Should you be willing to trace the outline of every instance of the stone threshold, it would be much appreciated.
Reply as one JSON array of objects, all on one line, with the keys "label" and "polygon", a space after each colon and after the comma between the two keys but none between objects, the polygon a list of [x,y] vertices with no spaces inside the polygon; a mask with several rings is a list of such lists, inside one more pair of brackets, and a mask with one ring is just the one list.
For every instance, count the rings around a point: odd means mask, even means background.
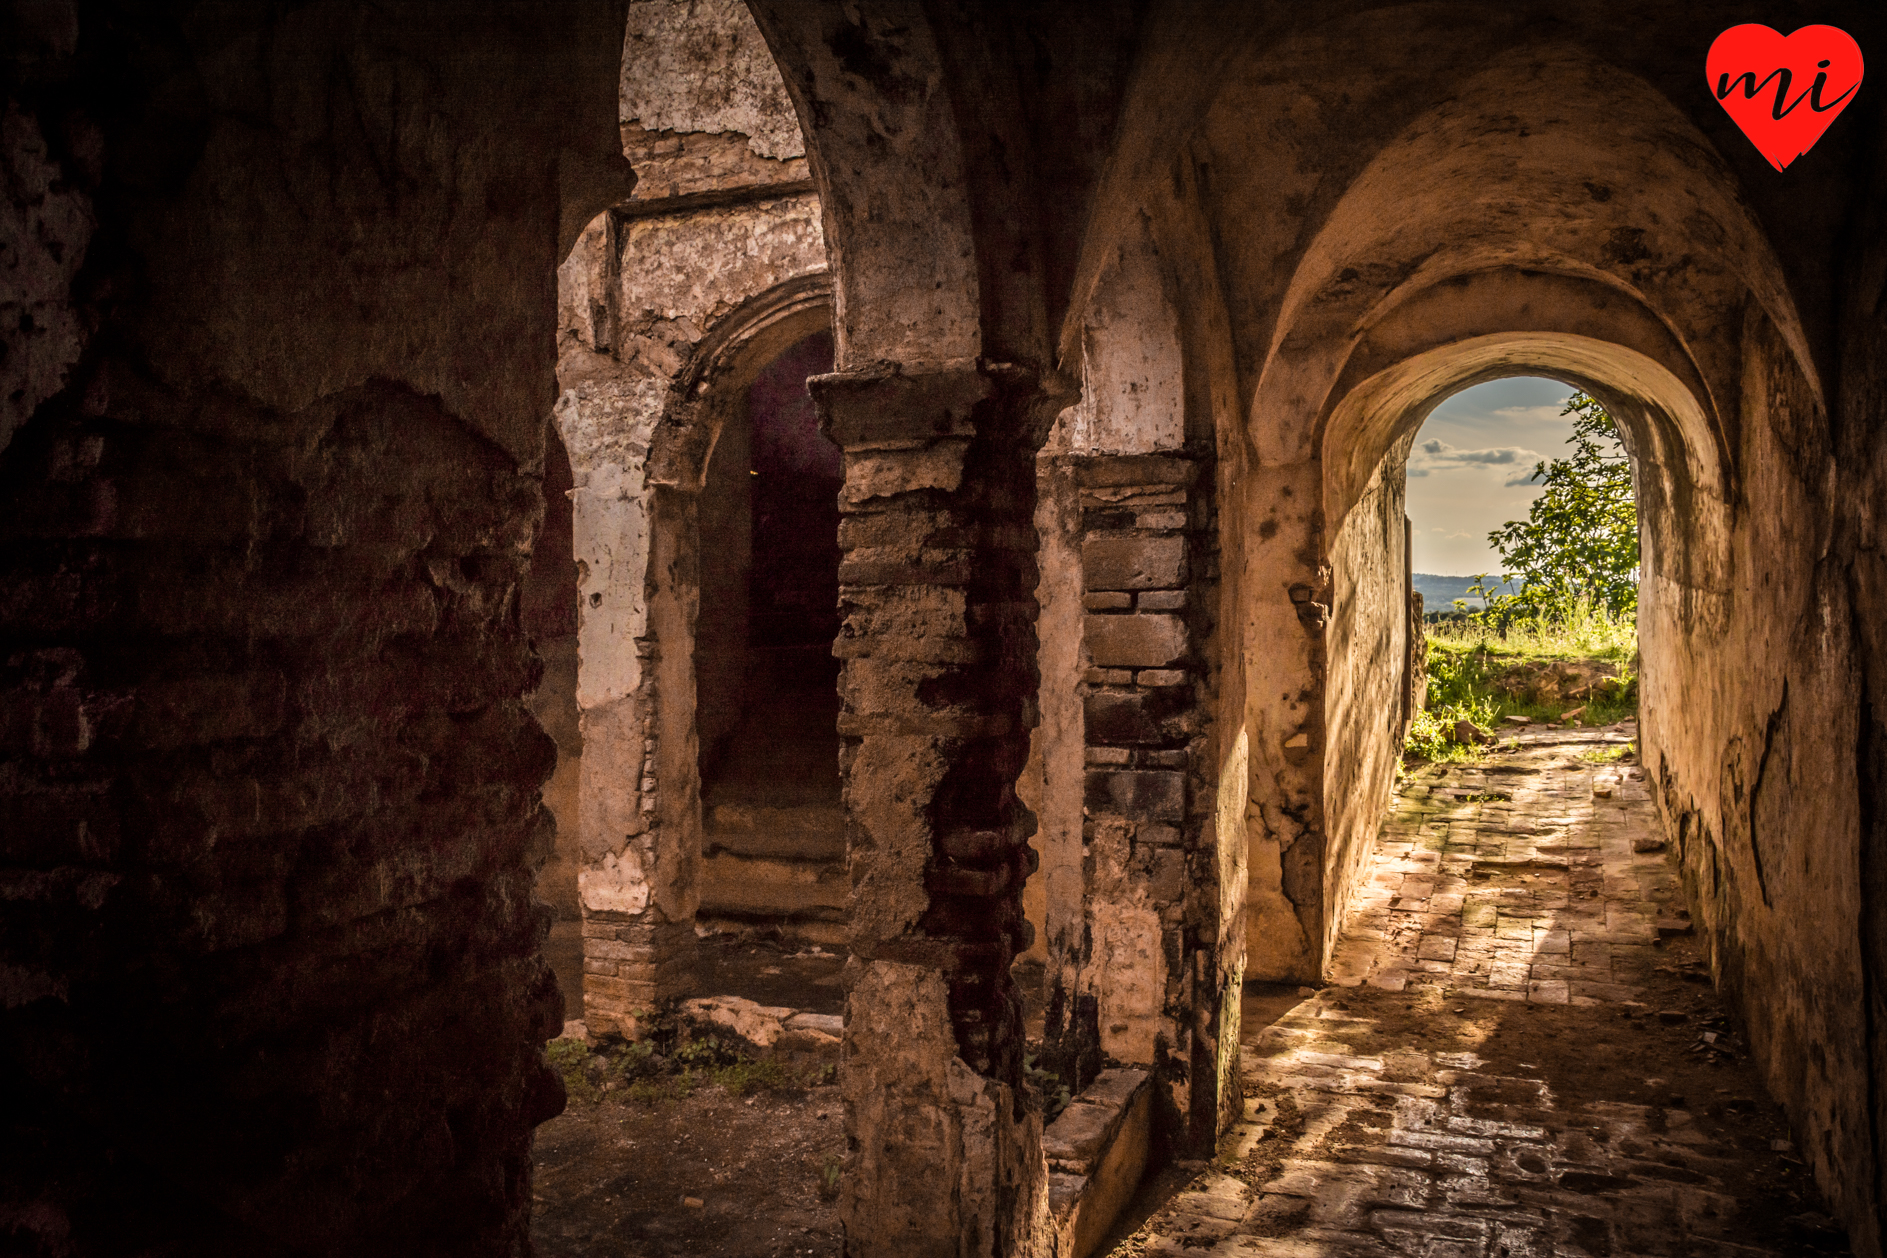
[{"label": "stone threshold", "polygon": [[1151,1096],[1148,1071],[1116,1068],[1102,1071],[1043,1132],[1043,1147],[1049,1170],[1050,1210],[1059,1238],[1057,1252],[1083,1258],[1094,1252],[1117,1216],[1133,1197],[1145,1170],[1149,1153]]}]

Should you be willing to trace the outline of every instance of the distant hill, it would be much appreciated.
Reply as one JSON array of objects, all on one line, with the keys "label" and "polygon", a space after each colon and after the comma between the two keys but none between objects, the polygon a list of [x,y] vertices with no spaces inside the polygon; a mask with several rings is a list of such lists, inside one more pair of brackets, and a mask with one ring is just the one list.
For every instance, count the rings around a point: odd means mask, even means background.
[{"label": "distant hill", "polygon": [[[1412,577],[1415,590],[1423,595],[1425,612],[1451,610],[1455,599],[1465,599],[1471,608],[1479,608],[1484,600],[1469,596],[1468,590],[1478,579],[1472,575],[1459,576],[1416,573]],[[1507,592],[1517,592],[1519,582],[1507,587]]]}]

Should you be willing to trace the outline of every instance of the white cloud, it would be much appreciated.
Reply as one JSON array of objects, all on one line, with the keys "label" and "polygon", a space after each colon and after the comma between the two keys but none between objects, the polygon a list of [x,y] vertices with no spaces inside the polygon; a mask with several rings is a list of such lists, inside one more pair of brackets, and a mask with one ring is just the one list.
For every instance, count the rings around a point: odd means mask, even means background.
[{"label": "white cloud", "polygon": [[[1478,449],[1461,449],[1435,437],[1421,443],[1409,458],[1408,475],[1419,477],[1442,471],[1484,467],[1489,468],[1526,467],[1530,478],[1532,467],[1542,459],[1537,452],[1525,447],[1509,446]],[[1508,485],[1528,482],[1509,480]]]}]

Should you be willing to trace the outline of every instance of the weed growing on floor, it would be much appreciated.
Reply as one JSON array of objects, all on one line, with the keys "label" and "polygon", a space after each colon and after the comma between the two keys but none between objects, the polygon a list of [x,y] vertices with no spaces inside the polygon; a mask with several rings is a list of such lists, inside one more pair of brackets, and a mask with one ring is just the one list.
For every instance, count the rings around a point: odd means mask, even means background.
[{"label": "weed growing on floor", "polygon": [[842,1173],[842,1162],[836,1159],[829,1159],[823,1165],[820,1172],[817,1189],[820,1200],[829,1201],[836,1199],[840,1188]]},{"label": "weed growing on floor", "polygon": [[619,1042],[595,1048],[577,1039],[557,1039],[546,1046],[547,1061],[563,1080],[572,1103],[595,1104],[609,1094],[633,1103],[648,1104],[684,1099],[703,1087],[715,1086],[734,1096],[816,1087],[833,1082],[836,1072],[831,1063],[818,1063],[796,1072],[775,1058],[752,1058],[727,1041],[707,1036],[686,1038],[674,1035],[629,1042]]},{"label": "weed growing on floor", "polygon": [[725,1040],[704,1036],[685,1039],[676,1044],[671,1054],[675,1062],[685,1070],[696,1070],[708,1072],[739,1063],[744,1057]]},{"label": "weed growing on floor", "polygon": [[591,1055],[588,1045],[577,1039],[558,1039],[550,1042],[545,1049],[549,1065],[563,1080],[567,1094],[572,1101],[593,1102],[598,1098],[598,1090],[588,1076],[587,1069]]},{"label": "weed growing on floor", "polygon": [[[1486,751],[1480,744],[1453,742],[1453,729],[1457,721],[1466,720],[1485,730],[1497,721],[1498,707],[1484,697],[1471,695],[1444,702],[1437,702],[1434,675],[1431,670],[1429,707],[1415,714],[1405,746],[1405,754],[1429,761],[1466,761],[1478,759]],[[1436,657],[1431,652],[1430,667],[1434,669]]]},{"label": "weed growing on floor", "polygon": [[715,1069],[711,1074],[712,1081],[735,1097],[744,1096],[752,1092],[770,1092],[797,1086],[798,1082],[777,1059],[766,1058],[755,1061],[740,1061]]},{"label": "weed growing on floor", "polygon": [[1071,1090],[1057,1072],[1036,1066],[1036,1054],[1031,1052],[1024,1055],[1023,1071],[1025,1078],[1042,1100],[1044,1122],[1053,1121],[1071,1102]]},{"label": "weed growing on floor", "polygon": [[1636,750],[1636,743],[1620,744],[1601,749],[1590,749],[1580,753],[1579,759],[1586,762],[1598,764],[1619,762],[1632,756]]}]

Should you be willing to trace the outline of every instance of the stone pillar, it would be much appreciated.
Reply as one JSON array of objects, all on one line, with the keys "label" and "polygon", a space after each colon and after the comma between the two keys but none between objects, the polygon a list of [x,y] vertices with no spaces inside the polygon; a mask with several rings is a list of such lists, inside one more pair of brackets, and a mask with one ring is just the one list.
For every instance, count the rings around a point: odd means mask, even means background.
[{"label": "stone pillar", "polygon": [[1008,967],[1029,940],[1019,893],[1036,860],[1028,841],[1035,823],[1012,789],[1027,755],[1035,692],[1033,458],[1045,405],[1035,379],[1019,371],[963,361],[900,371],[832,374],[809,381],[827,432],[846,451],[841,530],[841,759],[852,892],[852,944],[842,1076],[851,1154],[841,1204],[848,1256],[1027,1254],[1046,1244],[1046,1185],[1038,1118],[1021,1103],[1021,1012]]},{"label": "stone pillar", "polygon": [[1203,462],[1166,454],[1078,458],[1085,646],[1089,664],[1082,686],[1086,752],[1084,841],[1087,853],[1086,922],[1077,963],[1056,968],[1080,973],[1079,995],[1052,994],[1049,1033],[1067,1055],[1077,1048],[1076,1073],[1083,1085],[1099,1057],[1152,1067],[1162,1080],[1165,1138],[1209,1152],[1217,1136],[1221,1086],[1236,1088],[1235,1071],[1221,1070],[1219,1032],[1227,1007],[1235,1029],[1241,958],[1222,954],[1221,865],[1213,816],[1217,775],[1209,737],[1211,594],[1218,574]]},{"label": "stone pillar", "polygon": [[700,837],[697,747],[693,724],[693,627],[698,608],[695,493],[621,474],[610,479],[592,474],[575,495],[576,549],[585,573],[579,591],[581,664],[578,694],[585,753],[579,771],[579,828],[584,867],[578,877],[584,941],[584,1017],[591,1033],[636,1038],[641,1022],[660,1002],[694,993]]}]

